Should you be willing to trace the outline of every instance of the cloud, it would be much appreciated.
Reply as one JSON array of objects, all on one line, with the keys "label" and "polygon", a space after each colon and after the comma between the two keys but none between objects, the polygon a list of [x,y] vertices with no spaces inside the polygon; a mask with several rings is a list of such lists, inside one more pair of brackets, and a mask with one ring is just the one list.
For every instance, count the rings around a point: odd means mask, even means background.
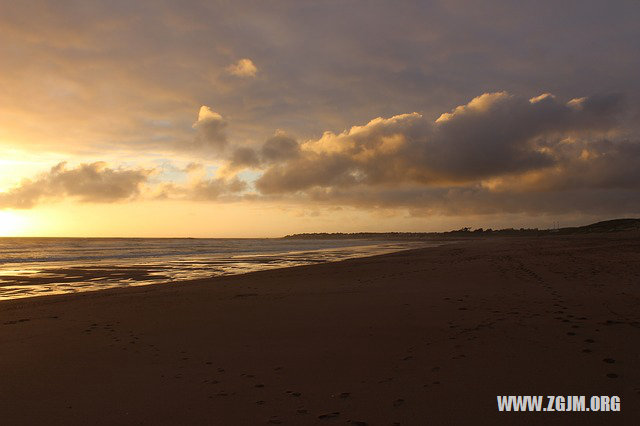
[{"label": "cloud", "polygon": [[[228,140],[262,140],[277,127],[307,139],[327,129],[338,131],[376,116],[391,117],[406,111],[419,111],[428,118],[463,103],[476,94],[502,89],[532,97],[543,88],[565,98],[588,92],[624,91],[637,105],[640,93],[640,81],[637,77],[640,9],[635,2],[601,2],[586,0],[581,8],[547,2],[543,6],[491,0],[481,9],[465,7],[461,2],[383,2],[369,3],[365,13],[357,2],[322,2],[309,7],[295,1],[278,1],[278,7],[267,3],[186,1],[180,2],[91,2],[81,9],[74,0],[58,0],[53,8],[48,2],[4,2],[0,16],[0,39],[11,48],[3,50],[3,62],[12,64],[0,74],[0,145],[30,150],[82,153],[99,149],[98,158],[107,158],[109,150],[136,149],[141,155],[169,151],[192,137],[193,110],[205,104],[233,119],[233,128],[226,128]],[[226,68],[247,57],[261,70],[268,69],[268,79],[249,78],[241,83]]]},{"label": "cloud", "polygon": [[478,184],[471,184],[462,186],[423,187],[419,186],[407,186],[400,188],[375,188],[360,186],[344,188],[317,189],[306,192],[298,201],[304,204],[353,206],[362,209],[390,209],[394,211],[406,211],[415,216],[463,216],[519,214],[535,215],[546,214],[604,214],[608,215],[635,214],[640,213],[640,195],[636,189],[620,187],[599,188],[577,187],[570,190],[564,189],[549,191],[525,191],[514,189],[496,191]]},{"label": "cloud", "polygon": [[[628,109],[624,98],[618,94],[598,95],[564,100],[547,93],[529,98],[502,91],[482,94],[459,106],[431,118],[416,112],[384,118],[379,117],[339,133],[327,131],[321,137],[300,142],[280,130],[259,146],[249,144],[233,145],[225,139],[221,148],[219,138],[226,124],[221,115],[203,105],[194,128],[204,137],[218,138],[218,165],[214,175],[202,163],[192,163],[181,169],[188,176],[185,184],[157,180],[147,193],[155,192],[157,199],[209,201],[283,202],[303,205],[350,206],[368,209],[405,209],[415,215],[460,215],[471,214],[569,212],[640,212],[640,137],[619,124]],[[0,195],[0,206],[26,209],[45,199],[72,197],[85,201],[116,201],[136,197],[150,170],[109,169],[104,163],[91,163],[70,170],[62,163],[48,173]],[[239,174],[243,169],[251,169],[249,174]]]},{"label": "cloud", "polygon": [[[155,173],[155,169],[141,169],[109,168],[105,162],[97,162],[89,164],[83,164],[69,169],[64,161],[56,165],[47,172],[39,175],[33,179],[25,179],[17,186],[5,192],[0,193],[0,209],[29,209],[45,202],[51,202],[66,199],[75,199],[81,202],[106,203],[129,201],[143,197],[159,200],[176,200],[207,201],[227,199],[244,191],[248,186],[246,182],[234,176],[208,177],[205,166],[200,163],[191,163],[180,170],[187,175],[187,183],[181,184],[164,180],[151,180],[150,176]],[[145,190],[142,194],[143,184]]]},{"label": "cloud", "polygon": [[238,77],[255,77],[258,69],[252,61],[251,59],[245,58],[227,67],[227,71],[231,74]]},{"label": "cloud", "polygon": [[228,142],[225,130],[227,123],[225,119],[218,113],[212,110],[210,107],[204,105],[200,107],[197,121],[192,126],[196,131],[195,138],[191,142],[182,144],[181,148],[191,150],[208,150],[217,152],[222,150],[226,147]]},{"label": "cloud", "polygon": [[300,146],[296,140],[282,131],[277,131],[274,136],[266,140],[259,150],[246,146],[236,147],[227,158],[227,162],[220,172],[221,175],[233,175],[238,171],[246,168],[253,169],[258,169],[266,165],[277,163],[295,158],[300,155]]},{"label": "cloud", "polygon": [[456,108],[452,112],[443,114],[436,121],[432,138],[427,143],[428,157],[436,161],[424,160],[432,170],[456,180],[475,179],[542,168],[554,163],[553,151],[554,139],[575,135],[586,136],[597,134],[612,127],[623,106],[622,96],[616,94],[575,99],[563,104],[551,95],[545,94],[528,100],[501,92],[484,94],[475,98],[467,104]]},{"label": "cloud", "polygon": [[222,195],[226,195],[240,192],[247,188],[247,183],[235,177],[230,179],[220,178],[205,179],[199,182],[188,191],[188,197],[193,200],[200,201],[209,201],[219,199]]},{"label": "cloud", "polygon": [[623,103],[619,95],[602,96],[561,102],[551,95],[544,95],[529,99],[513,96],[505,92],[483,94],[432,121],[417,113],[399,115],[389,118],[377,118],[362,126],[355,126],[339,135],[327,131],[321,138],[304,142],[295,156],[287,158],[267,168],[255,185],[263,193],[284,193],[337,186],[422,184],[427,186],[461,184],[502,176],[513,175],[551,167],[559,161],[556,152],[561,140],[568,137],[591,137],[604,133],[614,125],[616,116],[621,110]]},{"label": "cloud", "polygon": [[284,160],[288,160],[296,158],[300,155],[300,146],[296,140],[285,133],[280,131],[266,141],[263,145],[261,149],[262,158],[267,162],[279,162]]},{"label": "cloud", "polygon": [[232,199],[247,188],[247,183],[234,176],[228,177],[224,176],[212,177],[207,177],[207,171],[204,165],[200,163],[189,163],[183,170],[187,175],[187,180],[186,184],[179,185],[172,182],[161,182],[155,190],[156,194],[154,198],[157,200],[177,200],[200,201],[228,200]]},{"label": "cloud", "polygon": [[68,169],[66,163],[62,162],[51,168],[49,172],[40,175],[34,180],[25,180],[18,186],[6,192],[0,194],[0,208],[28,209],[45,200],[55,200],[67,197],[77,198],[82,202],[115,202],[134,198],[139,194],[141,185],[147,181],[148,177],[152,171],[143,169],[111,169],[103,162],[96,162],[89,164],[82,164],[76,168]]},{"label": "cloud", "polygon": [[230,166],[235,170],[241,168],[253,168],[259,166],[261,161],[257,153],[252,148],[248,147],[241,147],[234,150],[230,158]]},{"label": "cloud", "polygon": [[267,141],[260,150],[262,173],[255,182],[256,189],[267,199],[278,198],[303,204],[349,205],[361,208],[389,208],[410,210],[414,215],[457,215],[511,213],[601,213],[640,212],[640,191],[636,188],[640,178],[640,138],[628,138],[618,125],[620,116],[624,115],[626,104],[620,94],[599,95],[562,101],[548,93],[528,99],[503,92],[485,93],[431,121],[418,113],[404,114],[386,118],[377,118],[362,126],[355,126],[341,133],[325,132],[322,137],[299,143],[289,137],[279,135]]}]

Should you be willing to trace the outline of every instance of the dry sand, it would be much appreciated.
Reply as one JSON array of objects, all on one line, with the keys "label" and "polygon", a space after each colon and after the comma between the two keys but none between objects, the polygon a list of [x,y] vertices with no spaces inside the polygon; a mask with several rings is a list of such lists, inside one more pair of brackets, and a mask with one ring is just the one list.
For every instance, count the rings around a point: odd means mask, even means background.
[{"label": "dry sand", "polygon": [[[568,424],[640,424],[640,236],[628,235],[487,239],[341,262],[267,271],[200,281],[0,302],[0,424],[138,424],[283,425]],[[620,395],[621,413],[497,413],[496,394],[547,395]]]}]

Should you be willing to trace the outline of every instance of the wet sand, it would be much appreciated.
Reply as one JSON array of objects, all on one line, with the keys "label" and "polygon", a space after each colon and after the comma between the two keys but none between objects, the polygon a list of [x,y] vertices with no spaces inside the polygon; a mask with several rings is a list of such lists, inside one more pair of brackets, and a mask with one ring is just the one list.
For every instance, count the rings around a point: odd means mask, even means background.
[{"label": "wet sand", "polygon": [[[272,270],[205,280],[0,302],[0,424],[127,424],[295,425],[554,424],[637,424],[640,419],[640,234],[608,235],[569,237],[494,238],[319,265]],[[497,413],[496,395],[620,395],[621,413]]]},{"label": "wet sand", "polygon": [[296,266],[308,265],[390,253],[402,250],[441,245],[435,239],[406,241],[346,239],[340,240],[232,239],[195,239],[192,247],[188,246],[189,239],[135,239],[131,238],[113,239],[62,239],[58,238],[46,239],[18,238],[12,246],[10,238],[0,240],[0,302],[13,299],[90,291],[200,279]]}]

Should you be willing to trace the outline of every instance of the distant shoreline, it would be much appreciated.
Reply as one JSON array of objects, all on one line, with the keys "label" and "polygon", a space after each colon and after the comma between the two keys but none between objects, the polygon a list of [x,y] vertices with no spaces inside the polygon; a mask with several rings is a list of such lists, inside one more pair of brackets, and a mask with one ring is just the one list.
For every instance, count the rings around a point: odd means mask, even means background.
[{"label": "distant shoreline", "polygon": [[519,237],[530,236],[561,235],[568,235],[598,233],[625,232],[640,231],[640,219],[629,218],[603,221],[583,226],[552,229],[524,228],[517,229],[509,228],[496,230],[479,228],[475,229],[467,228],[443,232],[384,232],[332,233],[304,233],[287,235],[282,239],[372,239],[395,240],[416,240],[436,238],[506,236],[515,236]]},{"label": "distant shoreline", "polygon": [[88,239],[93,240],[119,240],[128,239],[133,240],[137,239],[144,240],[271,240],[294,239],[374,239],[389,240],[394,239],[398,241],[456,237],[525,236],[566,235],[593,233],[602,233],[640,231],[640,219],[632,218],[623,218],[597,222],[589,225],[546,229],[534,228],[505,228],[501,229],[464,227],[456,230],[437,232],[354,232],[350,233],[338,232],[333,233],[327,232],[299,233],[282,236],[266,237],[207,237],[173,236],[146,237],[132,236],[0,236],[0,240],[38,239],[49,240],[61,239],[76,240]]}]

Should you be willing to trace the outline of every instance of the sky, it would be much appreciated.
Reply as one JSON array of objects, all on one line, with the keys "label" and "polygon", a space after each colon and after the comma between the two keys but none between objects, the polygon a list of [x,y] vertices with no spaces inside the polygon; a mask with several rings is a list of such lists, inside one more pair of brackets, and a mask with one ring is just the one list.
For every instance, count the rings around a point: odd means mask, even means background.
[{"label": "sky", "polygon": [[634,0],[602,1],[292,1],[17,1],[0,0],[0,236],[275,237],[298,232],[439,231],[466,227],[503,228],[571,226],[612,218],[640,217],[640,2]]}]

